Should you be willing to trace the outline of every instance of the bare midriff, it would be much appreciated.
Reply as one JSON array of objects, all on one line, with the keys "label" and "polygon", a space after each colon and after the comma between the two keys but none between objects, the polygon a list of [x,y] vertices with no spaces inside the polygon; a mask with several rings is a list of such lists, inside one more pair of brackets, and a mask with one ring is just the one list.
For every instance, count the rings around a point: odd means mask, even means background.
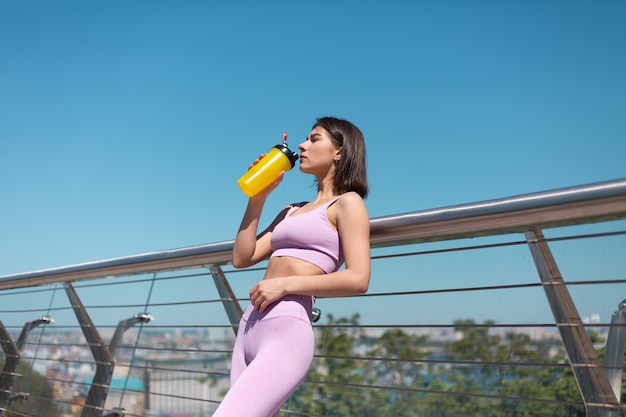
[{"label": "bare midriff", "polygon": [[263,279],[267,279],[297,275],[324,275],[325,273],[322,269],[311,263],[294,257],[286,256],[278,256],[270,259]]}]

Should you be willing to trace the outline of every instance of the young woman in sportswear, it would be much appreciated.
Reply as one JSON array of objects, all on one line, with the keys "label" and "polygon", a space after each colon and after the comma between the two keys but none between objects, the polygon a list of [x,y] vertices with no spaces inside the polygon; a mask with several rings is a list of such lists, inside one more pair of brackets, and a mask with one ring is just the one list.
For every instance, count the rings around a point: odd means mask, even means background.
[{"label": "young woman in sportswear", "polygon": [[[310,367],[314,352],[314,339],[311,321],[311,313],[315,297],[334,297],[347,296],[366,292],[369,284],[370,272],[369,218],[363,200],[368,194],[365,144],[361,131],[349,121],[325,116],[317,120],[305,141],[298,146],[300,153],[300,171],[314,176],[317,182],[317,195],[313,201],[291,205],[282,219],[277,218],[267,230],[257,236],[259,219],[266,199],[282,180],[282,173],[277,181],[249,200],[233,249],[233,266],[243,268],[270,258],[264,278],[250,290],[250,304],[242,317],[233,351],[229,390],[213,417],[277,417],[281,406],[304,379]],[[345,262],[345,268],[339,269]]]}]

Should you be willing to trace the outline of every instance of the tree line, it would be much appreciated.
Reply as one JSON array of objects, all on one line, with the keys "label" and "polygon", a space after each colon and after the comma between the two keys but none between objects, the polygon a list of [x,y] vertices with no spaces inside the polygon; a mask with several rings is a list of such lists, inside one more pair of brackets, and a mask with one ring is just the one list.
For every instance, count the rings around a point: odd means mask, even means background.
[{"label": "tree line", "polygon": [[[493,334],[489,330],[492,320],[478,326],[473,320],[456,320],[453,325],[457,336],[453,341],[435,344],[425,335],[410,334],[398,328],[386,330],[380,337],[367,336],[359,323],[359,315],[336,319],[331,315],[327,316],[327,325],[320,327],[316,343],[318,352],[307,378],[285,406],[286,410],[297,410],[300,414],[285,412],[284,416],[304,415],[338,417],[457,417],[586,417],[585,408],[573,374],[562,349],[555,355],[550,350],[556,341],[532,340],[528,334],[511,332],[504,336]],[[599,342],[597,333],[591,333],[592,341]],[[604,348],[598,352],[602,358]],[[626,415],[623,409],[619,416]]]}]

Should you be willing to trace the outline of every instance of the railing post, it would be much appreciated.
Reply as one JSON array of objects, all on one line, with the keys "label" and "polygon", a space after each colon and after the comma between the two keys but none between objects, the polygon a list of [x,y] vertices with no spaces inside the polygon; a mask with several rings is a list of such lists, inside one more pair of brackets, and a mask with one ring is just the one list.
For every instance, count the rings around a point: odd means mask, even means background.
[{"label": "railing post", "polygon": [[624,360],[624,350],[626,342],[626,307],[626,299],[619,304],[619,309],[613,313],[611,324],[607,338],[603,363],[608,380],[612,387],[618,403],[621,403],[621,394]]},{"label": "railing post", "polygon": [[11,392],[15,379],[15,372],[19,364],[21,357],[21,353],[11,338],[2,322],[0,320],[0,343],[5,354],[5,363],[1,374],[0,375],[0,416],[3,417],[10,401]]},{"label": "railing post", "polygon": [[534,229],[524,233],[543,285],[544,289],[568,356],[570,364],[583,399],[588,417],[613,417],[619,414],[619,402],[616,397],[607,377],[600,364],[598,356],[588,335],[573,301],[541,230]]},{"label": "railing post", "polygon": [[21,353],[27,337],[31,330],[42,324],[48,324],[55,321],[48,317],[41,317],[41,318],[25,324],[18,338],[18,342],[14,343],[7,331],[2,322],[0,320],[0,343],[5,354],[5,363],[0,378],[0,417],[4,417],[7,407],[14,401],[20,399],[28,399],[29,393],[17,393],[11,396],[11,390],[15,381],[16,373],[18,367],[21,359]]},{"label": "railing post", "polygon": [[[107,348],[90,318],[71,283],[65,283],[65,288],[96,363],[96,371],[82,412],[80,417],[97,417],[101,416],[110,385],[115,364],[115,357],[123,336],[124,332],[138,323],[149,323],[154,317],[148,313],[136,314],[131,318],[120,321]],[[116,408],[104,417],[115,416],[123,416],[124,409]]]},{"label": "railing post", "polygon": [[114,359],[106,347],[102,339],[71,283],[65,282],[64,287],[81,328],[96,363],[96,371],[89,390],[81,415],[81,417],[100,417],[105,403],[109,388],[109,383],[112,377],[115,363]]},{"label": "railing post", "polygon": [[115,359],[117,355],[117,351],[121,343],[124,332],[139,323],[148,323],[154,319],[152,315],[148,313],[140,313],[136,314],[131,318],[120,321],[117,326],[113,336],[109,344],[109,352],[114,359]]},{"label": "railing post", "polygon": [[225,309],[233,331],[237,334],[239,322],[243,314],[243,311],[229,284],[227,279],[221,268],[215,264],[208,267],[212,276],[220,297]]}]

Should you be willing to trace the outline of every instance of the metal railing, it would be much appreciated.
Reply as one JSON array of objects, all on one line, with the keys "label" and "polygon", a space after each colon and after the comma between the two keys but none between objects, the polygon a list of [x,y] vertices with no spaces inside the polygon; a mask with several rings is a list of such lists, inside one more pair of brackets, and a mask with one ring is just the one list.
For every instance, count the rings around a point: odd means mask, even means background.
[{"label": "metal railing", "polygon": [[[626,278],[623,220],[626,216],[626,179],[475,203],[371,219],[372,281],[370,293],[356,298],[318,300],[324,319],[314,325],[319,343],[311,374],[298,394],[283,408],[284,415],[350,415],[309,405],[313,401],[329,403],[335,388],[345,396],[340,402],[349,403],[351,397],[374,400],[380,394],[397,408],[400,397],[410,405],[450,397],[487,402],[548,404],[592,416],[617,416],[624,412],[621,402],[624,342],[623,288]],[[232,245],[230,241],[104,260],[0,277],[0,340],[5,358],[0,381],[0,414],[32,416],[45,411],[29,411],[32,403],[80,416],[148,415],[163,416],[184,412],[196,416],[209,416],[227,388],[228,357],[241,312],[240,301],[246,301],[248,287],[262,276],[264,266],[237,271],[230,267]],[[471,312],[457,301],[468,294],[527,294],[541,290],[554,321],[550,323],[452,321],[432,324],[409,321],[402,300],[451,297],[460,317]],[[492,368],[521,367],[570,371],[577,388],[577,398],[547,398],[508,390],[490,392],[491,381],[482,380],[482,390],[470,389],[444,373],[452,366],[461,373],[479,366]],[[453,342],[475,330],[479,335],[550,332],[561,342],[555,346],[567,360],[549,363],[535,359],[503,360],[496,355],[488,358],[437,356],[458,348]],[[614,243],[601,243],[602,257],[612,254],[610,276],[565,281],[553,251],[572,242],[610,241]],[[594,302],[611,305],[615,310],[610,323],[588,322],[579,313],[577,305],[588,304],[583,296],[572,296],[572,290],[594,293],[601,286],[613,298]],[[384,343],[383,332],[400,330],[399,336],[421,345],[408,358],[372,342]],[[502,269],[524,262],[521,270],[528,275],[528,263],[537,270],[531,280],[497,274],[488,279],[485,264],[494,264]],[[466,271],[478,259],[476,283],[452,286],[448,268],[455,264]],[[350,378],[330,372],[335,363],[352,363],[369,377]],[[329,346],[334,338],[353,335],[352,350],[346,352]],[[405,277],[430,276],[441,278],[443,287],[411,279],[406,286]],[[601,359],[594,331],[604,330],[606,341]],[[611,225],[610,230],[593,228],[580,233],[580,225]],[[546,230],[566,231],[566,236],[544,237]],[[46,394],[37,387],[43,379],[54,391]],[[481,379],[472,373],[465,384]],[[422,263],[436,262],[421,272]],[[427,381],[433,374],[440,385]],[[512,258],[500,261],[503,252]],[[311,400],[305,408],[301,398]],[[588,267],[595,274],[600,268]]]}]

